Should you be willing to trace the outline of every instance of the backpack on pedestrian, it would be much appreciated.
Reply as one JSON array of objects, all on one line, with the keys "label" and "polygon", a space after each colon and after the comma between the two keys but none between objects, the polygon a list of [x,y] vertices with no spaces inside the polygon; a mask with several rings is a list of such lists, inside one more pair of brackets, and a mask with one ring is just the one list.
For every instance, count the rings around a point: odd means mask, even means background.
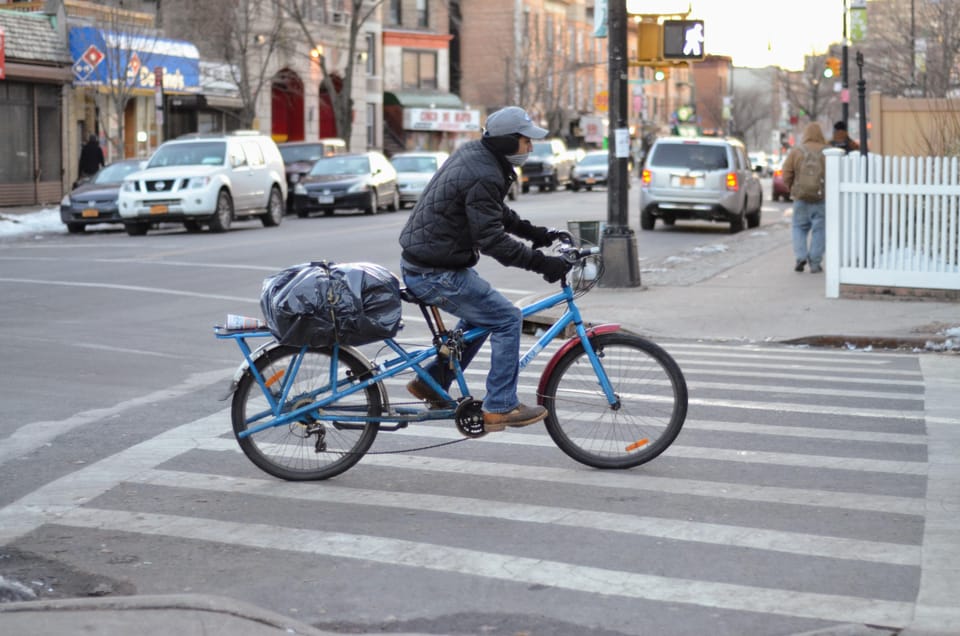
[{"label": "backpack on pedestrian", "polygon": [[796,169],[791,194],[794,198],[806,201],[819,201],[824,199],[825,181],[825,167],[822,152],[813,152],[804,146],[798,146],[803,155],[800,160]]}]

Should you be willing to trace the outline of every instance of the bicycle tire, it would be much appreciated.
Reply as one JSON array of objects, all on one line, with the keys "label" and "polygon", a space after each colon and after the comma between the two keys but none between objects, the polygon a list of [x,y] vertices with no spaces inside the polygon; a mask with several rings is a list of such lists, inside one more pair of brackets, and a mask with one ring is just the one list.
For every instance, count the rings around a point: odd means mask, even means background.
[{"label": "bicycle tire", "polygon": [[[248,369],[240,379],[232,400],[232,423],[236,438],[245,455],[257,466],[270,475],[289,481],[324,480],[342,473],[357,463],[372,445],[379,430],[379,422],[368,423],[360,428],[343,428],[328,420],[318,422],[306,416],[290,423],[268,428],[242,438],[241,433],[261,423],[248,421],[248,414],[261,413],[267,409],[267,401],[252,372]],[[289,392],[284,410],[288,411],[310,403],[309,394],[330,386],[331,353],[330,349],[309,349],[304,355],[294,383]],[[353,415],[363,414],[374,416],[382,413],[381,387],[375,383],[323,410],[325,414],[336,413],[338,408]],[[299,348],[281,346],[268,351],[256,360],[256,367],[265,379],[283,377],[293,357],[299,354]],[[338,352],[340,380],[349,378],[354,381],[369,374],[370,369],[365,361],[342,349]],[[325,450],[316,450],[316,433],[308,434],[307,427],[321,425],[326,443]],[[276,391],[278,395],[280,383],[276,382]]]},{"label": "bicycle tire", "polygon": [[669,354],[657,345],[641,337],[618,332],[597,335],[590,340],[620,401],[614,409],[608,404],[582,343],[575,345],[559,360],[545,383],[542,404],[549,410],[545,425],[556,445],[574,460],[592,467],[604,469],[632,468],[652,460],[669,447],[681,431],[687,412],[688,397],[685,379],[678,365]]}]

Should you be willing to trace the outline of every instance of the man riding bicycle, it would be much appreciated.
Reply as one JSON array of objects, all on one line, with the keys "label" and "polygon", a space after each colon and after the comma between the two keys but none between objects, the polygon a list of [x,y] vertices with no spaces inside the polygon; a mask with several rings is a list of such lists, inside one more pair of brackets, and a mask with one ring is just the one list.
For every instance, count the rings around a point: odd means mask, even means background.
[{"label": "man riding bicycle", "polygon": [[[520,310],[474,271],[481,253],[492,257],[502,264],[541,273],[547,282],[557,282],[571,267],[563,258],[544,255],[538,248],[550,246],[556,233],[523,219],[503,202],[516,176],[513,167],[522,165],[532,149],[531,139],[543,139],[549,131],[535,125],[523,109],[512,105],[489,115],[482,138],[462,144],[442,166],[421,195],[400,235],[402,273],[407,289],[422,301],[460,318],[457,328],[465,331],[475,327],[488,327],[491,334],[491,368],[486,381],[487,392],[483,402],[484,430],[496,431],[533,424],[547,418],[545,407],[521,405],[517,393],[519,350],[522,321]],[[438,409],[447,406],[445,400],[419,377],[406,385],[411,394]],[[425,369],[446,390],[452,382],[453,374],[436,360]],[[484,342],[481,338],[463,348],[459,362],[465,369]],[[513,235],[531,241],[532,246],[514,239]]]}]

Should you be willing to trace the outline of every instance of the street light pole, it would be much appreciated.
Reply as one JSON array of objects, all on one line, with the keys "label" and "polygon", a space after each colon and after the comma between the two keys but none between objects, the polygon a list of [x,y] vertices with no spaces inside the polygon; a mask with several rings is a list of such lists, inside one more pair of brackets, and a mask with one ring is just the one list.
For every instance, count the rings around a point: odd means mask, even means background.
[{"label": "street light pole", "polygon": [[632,287],[641,285],[635,234],[628,224],[627,203],[629,140],[629,131],[627,123],[628,105],[627,17],[626,0],[609,0],[608,6],[609,120],[609,150],[608,165],[609,171],[607,223],[601,242],[601,251],[604,262],[605,274],[599,283],[601,287]]}]

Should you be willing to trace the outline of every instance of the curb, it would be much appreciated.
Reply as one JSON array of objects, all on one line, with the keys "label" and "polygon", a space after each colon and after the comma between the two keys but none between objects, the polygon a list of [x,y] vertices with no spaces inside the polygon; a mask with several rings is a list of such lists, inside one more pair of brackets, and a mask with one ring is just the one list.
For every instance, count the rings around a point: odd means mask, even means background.
[{"label": "curb", "polygon": [[814,335],[779,341],[784,344],[839,348],[852,346],[858,349],[864,349],[870,347],[883,349],[944,351],[947,347],[949,338],[940,335],[920,336],[866,336],[844,335]]},{"label": "curb", "polygon": [[[221,617],[237,619],[251,624],[251,633],[270,633],[301,634],[307,636],[328,636],[328,632],[321,631],[309,625],[257,606],[222,596],[195,594],[191,595],[154,595],[115,597],[93,599],[81,598],[29,601],[0,604],[0,627],[9,622],[30,621],[49,622],[52,613],[67,612],[88,615],[109,613],[121,618],[121,622],[128,620],[144,628],[143,611],[164,612],[168,615],[177,613],[186,614],[212,615],[208,621]],[[130,618],[122,619],[127,613]],[[41,613],[46,621],[40,619]],[[32,622],[23,624],[37,624]]]}]

